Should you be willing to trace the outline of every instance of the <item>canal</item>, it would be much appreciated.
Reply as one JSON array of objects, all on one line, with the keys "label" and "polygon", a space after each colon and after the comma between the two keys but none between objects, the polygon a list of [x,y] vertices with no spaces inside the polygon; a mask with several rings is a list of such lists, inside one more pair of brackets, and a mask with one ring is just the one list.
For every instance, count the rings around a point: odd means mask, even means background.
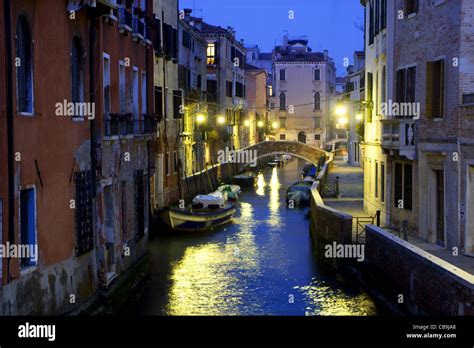
[{"label": "canal", "polygon": [[142,296],[133,306],[133,312],[139,315],[374,315],[378,313],[373,302],[366,294],[345,287],[319,265],[313,256],[309,228],[309,221],[306,215],[307,209],[287,209],[285,202],[285,189],[299,178],[304,161],[294,159],[280,168],[268,168],[260,175],[258,185],[253,191],[244,191],[238,203],[239,207],[233,222],[219,229],[202,234],[160,235],[150,240],[149,250],[152,274]]}]

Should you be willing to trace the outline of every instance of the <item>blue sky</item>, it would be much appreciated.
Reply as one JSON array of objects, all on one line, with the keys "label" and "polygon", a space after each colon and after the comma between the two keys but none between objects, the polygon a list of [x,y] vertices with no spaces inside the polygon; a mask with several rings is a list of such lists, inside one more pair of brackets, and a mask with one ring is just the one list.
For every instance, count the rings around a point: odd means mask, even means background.
[{"label": "blue sky", "polygon": [[[338,77],[344,74],[343,59],[348,56],[352,64],[353,50],[363,50],[363,32],[357,27],[363,25],[364,12],[359,0],[179,0],[180,9],[187,8],[196,9],[193,13],[211,24],[225,27],[230,26],[237,30],[237,39],[244,39],[244,44],[258,44],[264,52],[270,52],[275,43],[280,44],[284,33],[288,32],[289,36],[307,35],[310,47],[315,51],[329,50],[329,54],[335,59]],[[293,11],[295,19],[289,19],[289,11]]]}]

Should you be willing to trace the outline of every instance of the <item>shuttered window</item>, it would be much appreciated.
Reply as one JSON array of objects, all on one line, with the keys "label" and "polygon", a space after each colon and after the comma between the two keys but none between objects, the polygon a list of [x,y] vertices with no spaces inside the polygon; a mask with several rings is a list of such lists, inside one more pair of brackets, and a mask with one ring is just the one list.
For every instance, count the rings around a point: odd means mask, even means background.
[{"label": "shuttered window", "polygon": [[24,113],[33,113],[33,79],[32,56],[32,43],[31,34],[27,20],[24,16],[19,16],[17,23],[16,34],[16,59],[15,63],[17,75],[17,107],[19,112]]},{"label": "shuttered window", "polygon": [[428,62],[427,65],[426,92],[426,116],[430,118],[440,118],[444,117],[444,113],[445,83],[445,67],[444,60],[437,60],[439,61]]}]

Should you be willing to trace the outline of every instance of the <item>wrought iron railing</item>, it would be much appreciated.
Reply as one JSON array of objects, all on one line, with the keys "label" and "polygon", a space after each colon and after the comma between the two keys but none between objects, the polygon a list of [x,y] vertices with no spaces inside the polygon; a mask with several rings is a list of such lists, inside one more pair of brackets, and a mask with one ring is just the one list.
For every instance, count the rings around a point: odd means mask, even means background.
[{"label": "wrought iron railing", "polygon": [[133,23],[132,18],[132,14],[125,8],[119,8],[119,26],[124,27],[128,27],[129,30],[132,30]]},{"label": "wrought iron railing", "polygon": [[355,242],[358,243],[365,243],[365,239],[366,227],[367,224],[376,224],[379,228],[380,226],[380,216],[381,212],[377,211],[374,216],[367,216],[353,217],[353,234],[355,237]]}]

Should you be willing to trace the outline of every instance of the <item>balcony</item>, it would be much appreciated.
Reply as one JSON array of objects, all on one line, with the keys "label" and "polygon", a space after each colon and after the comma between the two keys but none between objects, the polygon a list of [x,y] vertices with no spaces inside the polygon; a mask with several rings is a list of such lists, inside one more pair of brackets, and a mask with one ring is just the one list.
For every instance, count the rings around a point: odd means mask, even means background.
[{"label": "balcony", "polygon": [[142,119],[133,119],[131,113],[124,114],[109,114],[109,118],[104,121],[104,137],[115,139],[121,138],[137,136],[156,135],[157,131],[157,118],[152,115],[144,114]]},{"label": "balcony", "polygon": [[416,160],[416,121],[412,119],[396,119],[392,119],[382,120],[382,147],[389,152],[391,156],[402,156],[410,160]]},{"label": "balcony", "polygon": [[119,23],[118,28],[120,33],[128,34],[126,33],[128,32],[132,32],[133,21],[132,20],[132,14],[124,8],[120,8],[118,13],[119,15]]},{"label": "balcony", "polygon": [[144,28],[145,26],[143,21],[142,21],[137,17],[133,17],[132,38],[132,40],[137,42],[140,41],[144,40]]}]

